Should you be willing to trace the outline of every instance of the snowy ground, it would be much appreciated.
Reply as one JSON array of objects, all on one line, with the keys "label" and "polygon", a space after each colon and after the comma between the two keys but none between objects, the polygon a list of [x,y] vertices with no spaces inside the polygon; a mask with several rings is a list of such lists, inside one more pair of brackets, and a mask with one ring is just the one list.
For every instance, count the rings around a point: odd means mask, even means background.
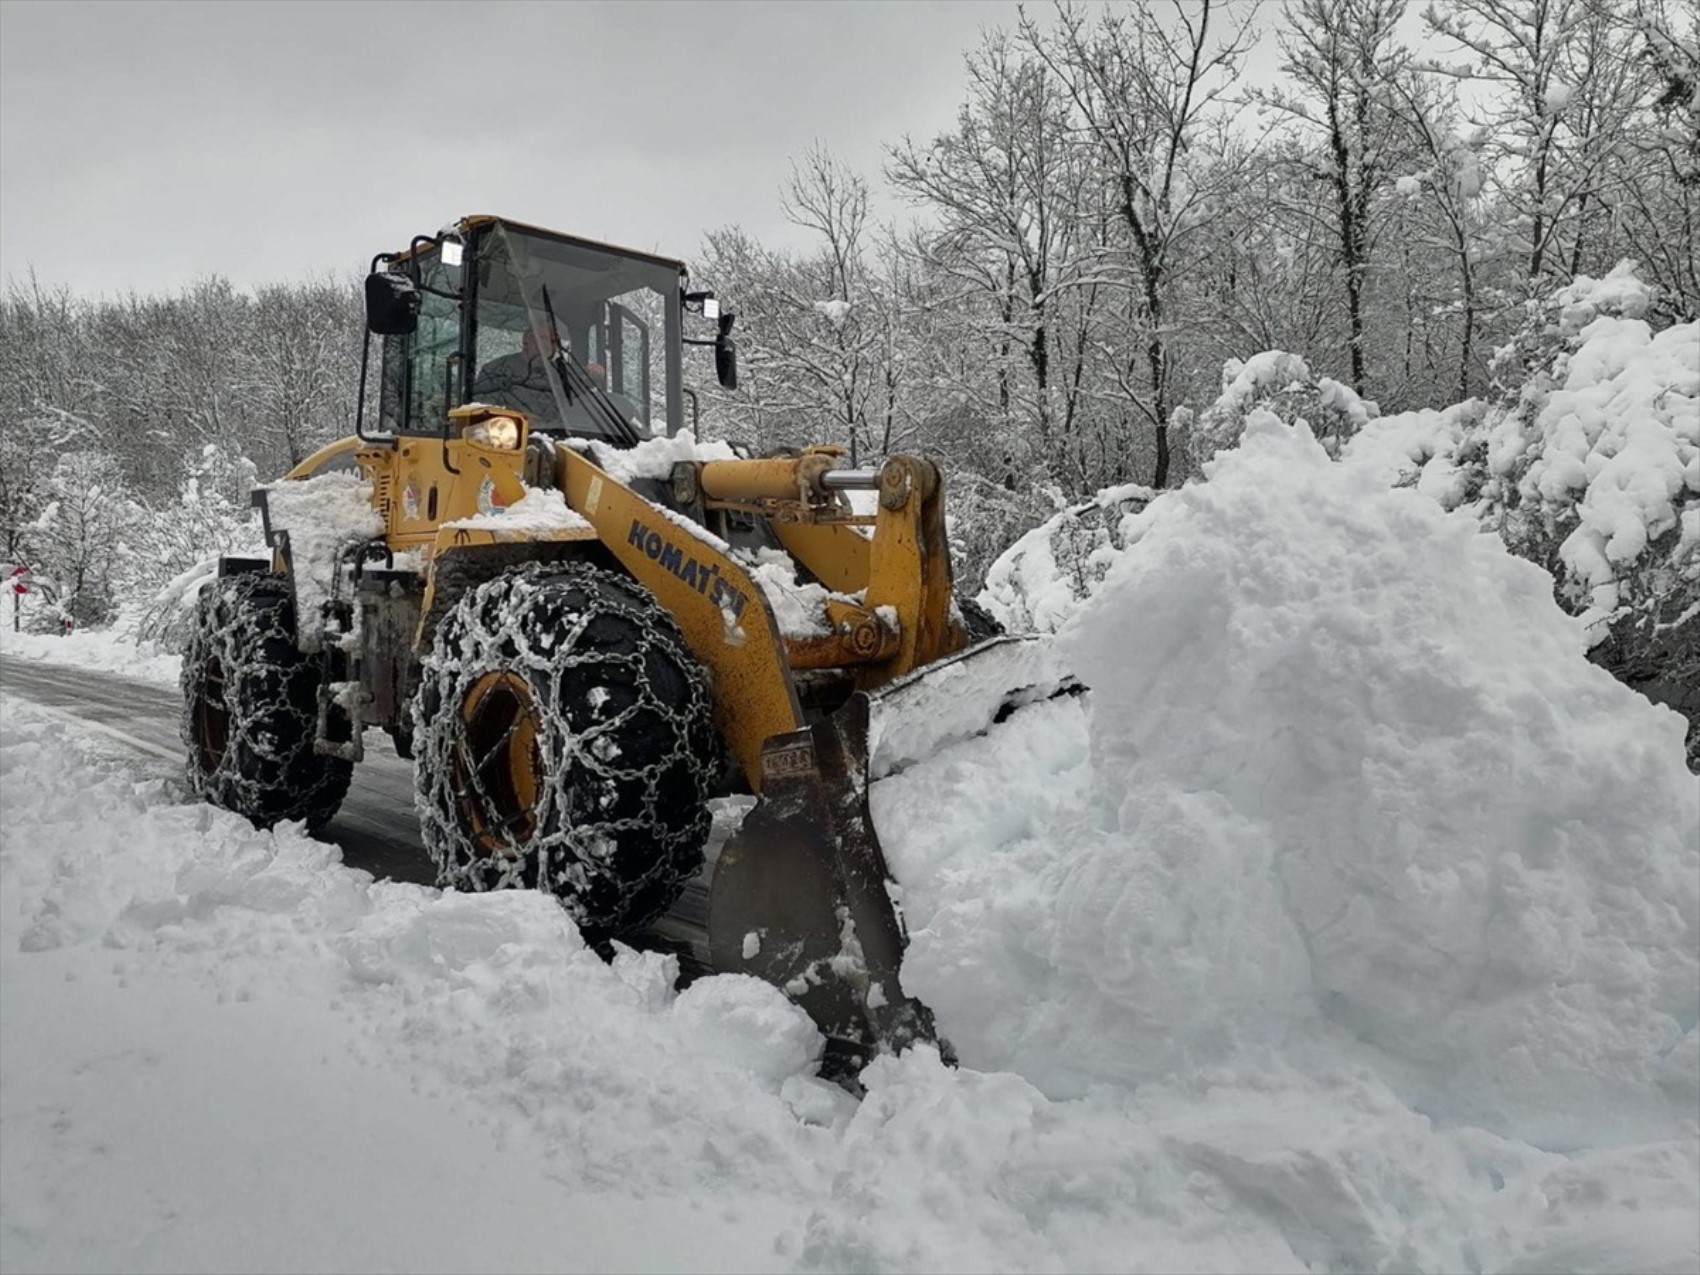
[{"label": "snowy ground", "polygon": [[1700,1264],[1700,791],[1682,766],[1681,725],[1586,663],[1582,628],[1552,606],[1549,580],[1455,515],[1331,464],[1306,434],[1264,421],[1206,483],[1152,502],[1123,539],[1130,548],[1055,641],[1092,692],[1026,709],[995,736],[958,745],[882,783],[874,797],[913,933],[906,979],[936,1008],[964,1063],[950,1070],[925,1050],[874,1064],[861,1102],[811,1076],[820,1041],[805,1018],[766,985],[721,975],[674,993],[669,961],[654,954],[594,958],[556,905],[532,894],[452,896],[348,870],[334,847],[199,806],[12,698],[0,699],[0,1005],[0,1266],[8,1271],[205,1269],[1694,1271]]},{"label": "snowy ground", "polygon": [[66,635],[13,632],[8,621],[0,630],[0,651],[5,657],[38,660],[114,673],[157,684],[178,685],[181,658],[174,654],[160,651],[148,643],[138,644],[112,629],[79,631]]}]

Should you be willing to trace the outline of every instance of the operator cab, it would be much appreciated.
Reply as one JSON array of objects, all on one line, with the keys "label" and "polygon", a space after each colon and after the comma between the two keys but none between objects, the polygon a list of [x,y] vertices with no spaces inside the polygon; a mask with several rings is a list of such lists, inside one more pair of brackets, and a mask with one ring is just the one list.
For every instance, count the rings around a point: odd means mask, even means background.
[{"label": "operator cab", "polygon": [[[369,324],[384,339],[379,413],[384,433],[413,435],[446,433],[450,410],[473,402],[513,408],[526,413],[534,431],[593,439],[621,447],[661,433],[675,434],[683,424],[681,370],[683,312],[702,312],[704,293],[687,294],[684,263],[479,215],[433,237],[419,236],[407,252],[380,256],[367,287]],[[380,314],[406,279],[418,292],[416,321]],[[730,347],[728,314],[715,341],[688,342]]]}]

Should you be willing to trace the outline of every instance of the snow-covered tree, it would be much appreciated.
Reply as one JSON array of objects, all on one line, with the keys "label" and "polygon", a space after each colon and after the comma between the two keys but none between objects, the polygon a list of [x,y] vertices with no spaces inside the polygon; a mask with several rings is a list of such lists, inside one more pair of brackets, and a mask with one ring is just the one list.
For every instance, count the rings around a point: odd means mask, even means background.
[{"label": "snow-covered tree", "polygon": [[1232,122],[1220,106],[1251,37],[1249,16],[1231,21],[1223,4],[1205,0],[1195,6],[1176,4],[1168,15],[1143,6],[1124,12],[1104,9],[1093,24],[1079,9],[1060,5],[1053,30],[1027,18],[1022,25],[1023,40],[1066,90],[1107,188],[1100,197],[1118,233],[1120,253],[1108,251],[1074,288],[1114,286],[1131,293],[1125,358],[1110,362],[1120,396],[1142,412],[1155,440],[1154,487],[1168,483],[1170,452],[1168,430],[1172,399],[1171,335],[1178,321],[1176,280],[1185,267],[1190,238],[1211,217],[1225,188],[1237,180],[1228,150],[1207,134]]},{"label": "snow-covered tree", "polygon": [[1316,147],[1304,161],[1308,171],[1328,188],[1347,318],[1349,379],[1356,392],[1365,393],[1370,377],[1366,335],[1370,324],[1366,306],[1376,225],[1388,192],[1395,182],[1405,141],[1388,84],[1410,64],[1410,53],[1397,40],[1396,31],[1406,0],[1288,0],[1282,11],[1281,39],[1288,85],[1262,95],[1262,101],[1305,126],[1316,135]]},{"label": "snow-covered tree", "polygon": [[1410,67],[1390,79],[1394,109],[1409,131],[1419,168],[1398,178],[1394,186],[1403,199],[1396,204],[1392,219],[1399,228],[1398,241],[1407,256],[1413,248],[1429,247],[1448,257],[1456,273],[1456,285],[1436,288],[1432,270],[1407,270],[1408,292],[1422,297],[1426,305],[1407,314],[1406,377],[1411,377],[1411,343],[1416,332],[1436,310],[1458,316],[1457,361],[1452,390],[1458,400],[1470,397],[1485,371],[1478,352],[1483,303],[1479,278],[1482,261],[1493,249],[1493,237],[1484,208],[1483,129],[1465,127],[1453,92]]},{"label": "snow-covered tree", "polygon": [[55,616],[80,628],[103,625],[115,616],[118,601],[114,588],[121,558],[129,551],[125,539],[134,521],[134,509],[120,469],[113,457],[99,451],[75,451],[60,455],[46,483],[47,504],[23,530],[23,557],[34,566],[34,584],[48,601]]},{"label": "snow-covered tree", "polygon": [[1641,100],[1620,153],[1621,162],[1613,166],[1608,194],[1626,254],[1638,262],[1642,275],[1657,288],[1655,312],[1676,323],[1700,319],[1700,9],[1659,0],[1639,0],[1633,12],[1623,19],[1633,27],[1636,55],[1642,71]]},{"label": "snow-covered tree", "polygon": [[1436,66],[1468,82],[1493,184],[1520,237],[1528,295],[1539,296],[1584,270],[1605,271],[1623,248],[1616,231],[1614,187],[1627,155],[1625,143],[1644,96],[1646,68],[1635,55],[1635,31],[1606,0],[1436,0],[1423,14],[1429,31],[1460,58]]},{"label": "snow-covered tree", "polygon": [[132,620],[138,635],[169,649],[179,649],[186,638],[187,602],[193,602],[188,584],[210,575],[218,555],[232,553],[264,554],[263,537],[249,499],[255,480],[255,466],[249,461],[210,444],[184,463],[183,480],[175,499],[133,506],[126,543],[115,573],[120,592],[136,608]]},{"label": "snow-covered tree", "polygon": [[965,374],[951,389],[997,435],[1013,476],[1037,470],[1065,480],[1081,408],[1086,343],[1080,335],[1080,307],[1097,299],[1083,281],[1093,256],[1081,248],[1095,227],[1080,214],[1095,181],[1084,151],[1073,141],[1064,91],[1044,65],[1003,32],[992,32],[965,62],[970,87],[954,128],[927,142],[906,138],[890,152],[886,176],[899,191],[936,221],[938,230],[915,243],[935,281],[937,302],[955,321]]}]

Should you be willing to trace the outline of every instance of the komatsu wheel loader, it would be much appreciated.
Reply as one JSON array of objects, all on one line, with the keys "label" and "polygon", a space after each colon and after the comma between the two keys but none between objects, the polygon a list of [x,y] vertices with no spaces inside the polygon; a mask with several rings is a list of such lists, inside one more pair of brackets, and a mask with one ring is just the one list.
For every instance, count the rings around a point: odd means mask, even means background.
[{"label": "komatsu wheel loader", "polygon": [[336,813],[369,727],[383,728],[413,765],[422,839],[445,887],[551,890],[593,940],[629,933],[666,909],[701,866],[711,798],[742,790],[759,798],[717,860],[709,896],[708,939],[715,969],[749,972],[783,987],[831,1037],[866,1051],[935,1038],[930,1015],[899,983],[904,929],[896,891],[868,812],[868,780],[950,738],[984,730],[1013,704],[1053,689],[1030,644],[995,636],[974,646],[953,597],[941,475],[931,461],[902,454],[859,468],[830,446],[752,459],[695,444],[685,427],[684,347],[712,346],[721,385],[736,388],[732,319],[678,262],[481,215],[374,258],[365,289],[369,336],[382,339],[375,427],[328,446],[258,493],[271,558],[226,558],[202,597],[183,672],[189,781],[198,794],[264,825],[295,818],[320,827]]}]

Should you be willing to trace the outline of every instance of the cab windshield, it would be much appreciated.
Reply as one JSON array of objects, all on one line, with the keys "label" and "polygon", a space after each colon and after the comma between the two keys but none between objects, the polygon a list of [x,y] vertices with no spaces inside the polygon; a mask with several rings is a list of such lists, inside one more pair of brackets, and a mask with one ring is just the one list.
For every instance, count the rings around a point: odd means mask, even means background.
[{"label": "cab windshield", "polygon": [[[500,223],[488,223],[475,230],[459,264],[445,264],[439,245],[429,245],[406,265],[418,280],[424,301],[414,333],[386,338],[380,414],[389,432],[429,434],[444,430],[450,409],[474,401],[525,411],[535,429],[623,443],[655,433],[675,433],[682,422],[680,376],[680,266]],[[583,371],[564,384],[553,357],[556,343]],[[592,383],[606,395],[607,405],[591,403],[585,386]],[[632,430],[614,428],[630,421]]]},{"label": "cab windshield", "polygon": [[605,421],[585,403],[583,394],[569,394],[550,356],[557,341],[606,395],[622,419],[633,422],[640,435],[675,432],[681,419],[678,358],[680,273],[678,267],[496,223],[476,236],[475,321],[473,325],[470,400],[515,407],[529,414],[536,429],[602,438],[610,436]]}]

